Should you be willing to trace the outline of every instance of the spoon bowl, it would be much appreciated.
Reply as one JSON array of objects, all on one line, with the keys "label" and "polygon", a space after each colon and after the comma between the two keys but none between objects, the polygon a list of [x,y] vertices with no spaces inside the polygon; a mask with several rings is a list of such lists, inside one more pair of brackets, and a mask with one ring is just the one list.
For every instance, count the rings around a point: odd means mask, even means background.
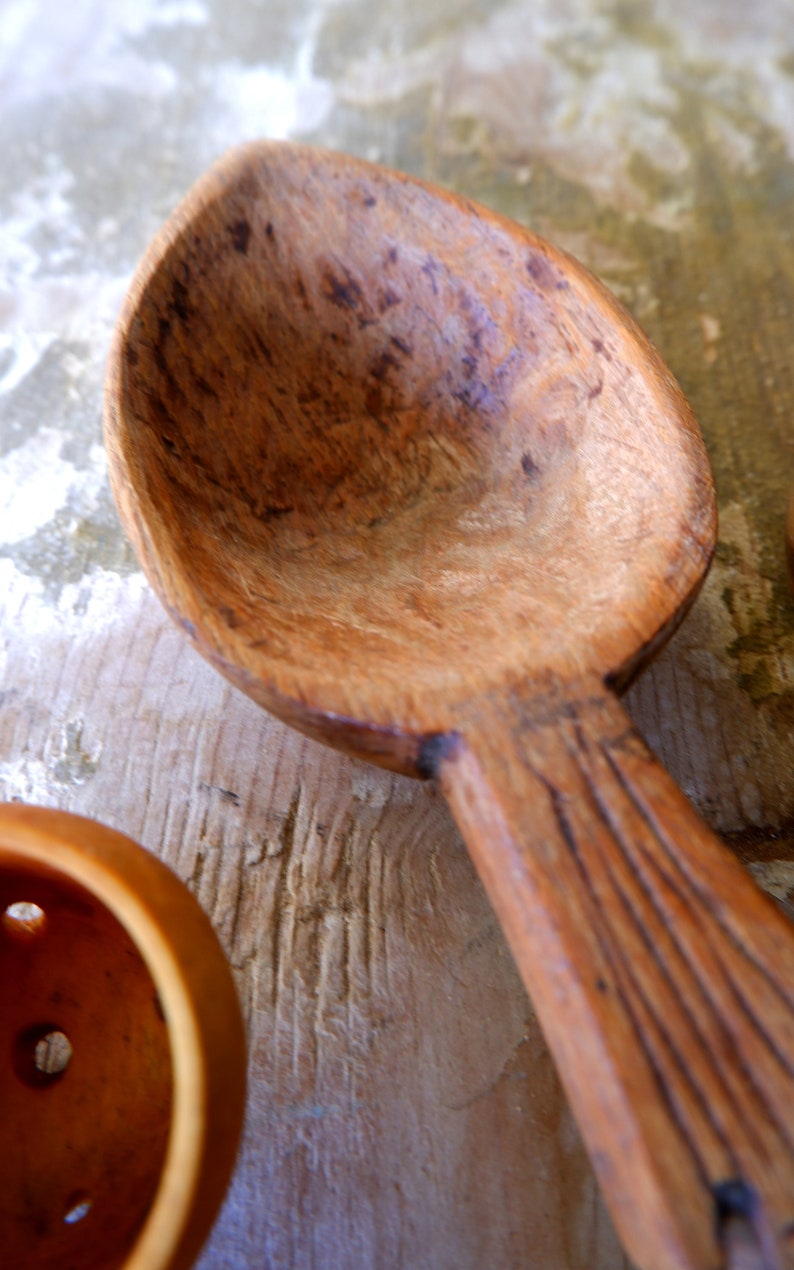
[{"label": "spoon bowl", "polygon": [[470,667],[478,667],[478,691],[536,675],[588,669],[625,674],[689,603],[711,557],[715,508],[702,441],[680,393],[646,341],[600,285],[562,253],[490,212],[383,170],[309,149],[257,146],[237,151],[183,207],[140,274],[130,299],[111,392],[110,451],[117,493],[133,503],[127,515],[159,593],[216,665],[265,706],[313,728],[350,749],[349,719],[384,732],[382,760],[412,769],[417,748],[398,738],[448,729],[456,705],[470,696]]},{"label": "spoon bowl", "polygon": [[449,192],[351,158],[289,144],[263,143],[236,150],[199,182],[154,241],[137,272],[117,327],[107,375],[106,434],[112,482],[120,513],[146,571],[167,609],[209,661],[261,704],[311,735],[398,770],[438,778],[518,962],[626,1250],[642,1270],[714,1270],[730,1259],[733,1239],[765,1270],[794,1267],[794,936],[787,923],[707,829],[637,736],[613,694],[670,633],[698,592],[715,544],[714,495],[703,443],[685,400],[649,342],[605,289],[576,262],[526,230]]}]

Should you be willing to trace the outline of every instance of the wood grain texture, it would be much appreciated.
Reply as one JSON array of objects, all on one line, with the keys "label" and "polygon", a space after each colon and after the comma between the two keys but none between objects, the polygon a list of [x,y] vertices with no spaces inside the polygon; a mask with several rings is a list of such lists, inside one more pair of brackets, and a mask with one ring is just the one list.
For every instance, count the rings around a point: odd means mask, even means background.
[{"label": "wood grain texture", "polygon": [[[8,119],[0,191],[4,263],[0,300],[0,787],[5,796],[76,809],[127,830],[172,864],[201,897],[234,961],[255,1043],[248,1133],[234,1189],[203,1259],[202,1270],[284,1265],[264,1250],[287,1251],[296,1267],[355,1270],[381,1263],[434,1267],[618,1270],[624,1265],[532,1014],[453,825],[433,791],[320,750],[264,717],[182,646],[138,577],[112,510],[100,447],[101,374],[112,323],[133,265],[166,213],[215,156],[248,135],[282,132],[371,157],[455,189],[526,224],[577,255],[614,290],[651,335],[688,396],[705,436],[720,498],[721,537],[712,573],[687,622],[628,693],[631,715],[698,807],[790,914],[794,912],[794,604],[786,581],[782,528],[792,469],[794,242],[791,21],[784,1],[662,0],[481,3],[295,0],[263,6],[236,0],[162,6],[26,1],[4,27],[0,91]],[[351,845],[360,872],[371,853],[418,867],[386,871],[385,921],[414,995],[396,998],[400,1018],[373,1049],[361,1079],[378,1108],[377,1134],[363,1133],[361,1108],[323,1117],[289,1104],[294,1054],[312,1045],[316,998],[308,995],[290,918],[282,926],[280,1038],[274,1047],[269,993],[271,944],[249,886],[272,915],[273,863],[257,855],[299,801],[292,881],[302,855],[316,852],[311,800],[327,797],[343,817],[379,803],[379,833]],[[371,1000],[350,1011],[338,993],[338,1029],[320,1036],[329,1106],[338,1108],[329,1074],[358,1061],[376,1011]],[[421,1125],[421,1151],[400,1125]],[[412,915],[400,920],[398,905],[407,894]]]}]

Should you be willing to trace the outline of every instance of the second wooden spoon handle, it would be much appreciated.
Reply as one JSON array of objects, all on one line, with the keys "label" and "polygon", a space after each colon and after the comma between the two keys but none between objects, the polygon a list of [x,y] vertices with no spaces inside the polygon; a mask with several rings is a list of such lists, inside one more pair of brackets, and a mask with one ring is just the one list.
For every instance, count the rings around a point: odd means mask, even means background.
[{"label": "second wooden spoon handle", "polygon": [[794,1266],[794,930],[703,823],[645,746],[613,695],[598,685],[565,700],[522,696],[471,706],[461,732],[445,749],[438,768],[442,786],[517,960],[626,1251],[643,1270],[711,1270],[726,1264],[727,1230],[737,1219],[750,1231],[763,1270]]}]

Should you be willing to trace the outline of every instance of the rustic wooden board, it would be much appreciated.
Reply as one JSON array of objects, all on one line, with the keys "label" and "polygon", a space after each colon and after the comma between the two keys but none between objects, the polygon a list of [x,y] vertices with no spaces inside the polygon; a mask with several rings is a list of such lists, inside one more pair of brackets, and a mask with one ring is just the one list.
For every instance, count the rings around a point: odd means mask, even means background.
[{"label": "rustic wooden board", "polygon": [[288,732],[214,676],[170,627],[127,552],[109,499],[99,441],[101,379],[110,325],[135,260],[165,214],[216,154],[245,136],[286,131],[383,160],[460,189],[539,230],[574,252],[612,285],[654,338],[691,400],[714,464],[721,507],[721,546],[706,591],[671,646],[628,694],[631,714],[695,803],[784,904],[794,883],[794,610],[786,584],[782,533],[792,466],[793,92],[791,22],[783,2],[685,4],[457,5],[440,0],[399,11],[384,3],[295,4],[258,9],[241,3],[119,6],[100,16],[89,2],[69,5],[68,24],[43,2],[10,6],[0,50],[0,94],[13,125],[0,184],[6,258],[0,297],[0,605],[0,786],[3,795],[80,811],[123,829],[169,861],[211,914],[236,971],[251,1033],[248,1130],[235,1183],[201,1264],[206,1267],[531,1266],[548,1270],[617,1270],[623,1263],[528,1003],[461,843],[436,791],[346,760]]}]

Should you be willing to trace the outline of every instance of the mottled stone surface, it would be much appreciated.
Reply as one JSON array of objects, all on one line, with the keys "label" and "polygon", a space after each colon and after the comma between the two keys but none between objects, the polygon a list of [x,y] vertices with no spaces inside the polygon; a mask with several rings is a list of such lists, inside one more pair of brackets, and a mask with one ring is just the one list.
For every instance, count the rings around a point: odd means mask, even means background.
[{"label": "mottled stone surface", "polygon": [[[193,887],[215,920],[238,974],[253,1036],[250,1126],[238,1179],[202,1266],[479,1266],[616,1267],[619,1256],[522,993],[455,833],[434,792],[323,753],[266,718],[201,665],[160,613],[121,534],[107,486],[101,435],[101,387],[109,332],[132,270],[149,237],[194,179],[230,145],[253,136],[297,137],[361,154],[457,188],[536,228],[579,256],[614,289],[653,337],[694,405],[714,464],[721,509],[721,542],[708,586],[678,637],[629,695],[630,708],[684,789],[784,904],[794,885],[794,607],[786,585],[782,530],[792,471],[794,387],[794,24],[785,1],[591,0],[162,0],[6,0],[0,11],[0,602],[0,794],[77,810],[117,825],[163,855]],[[355,942],[375,920],[363,897],[375,895],[388,952],[367,981],[356,979]],[[337,849],[352,861],[345,890],[332,863]],[[438,933],[432,954],[419,913],[432,913]],[[312,876],[326,900],[314,911],[307,897]],[[271,917],[279,910],[281,950],[273,953]],[[295,1056],[311,1036],[311,1059]]]}]

